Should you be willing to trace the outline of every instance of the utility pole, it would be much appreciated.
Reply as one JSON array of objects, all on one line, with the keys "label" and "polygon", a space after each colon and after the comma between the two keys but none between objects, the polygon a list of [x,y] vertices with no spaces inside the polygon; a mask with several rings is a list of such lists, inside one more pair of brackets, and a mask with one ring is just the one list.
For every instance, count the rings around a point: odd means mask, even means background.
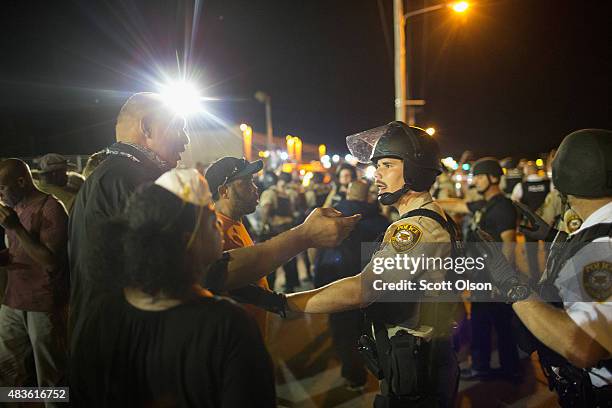
[{"label": "utility pole", "polygon": [[409,12],[404,14],[404,0],[394,0],[394,61],[395,83],[395,119],[406,122],[411,126],[415,126],[416,116],[416,106],[425,106],[425,100],[421,99],[409,99],[408,84],[408,78],[406,64],[406,21],[412,17],[446,8],[450,8],[455,12],[460,14],[465,12],[469,7],[468,1],[460,1],[453,3],[444,3]]},{"label": "utility pole", "polygon": [[271,101],[271,97],[267,94],[261,91],[255,92],[255,98],[260,102],[265,104],[266,124],[267,138],[266,142],[268,151],[273,152],[273,129],[272,124]]},{"label": "utility pole", "polygon": [[406,121],[406,70],[405,19],[403,3],[404,0],[394,0],[394,60],[395,82],[395,119],[401,121]]}]

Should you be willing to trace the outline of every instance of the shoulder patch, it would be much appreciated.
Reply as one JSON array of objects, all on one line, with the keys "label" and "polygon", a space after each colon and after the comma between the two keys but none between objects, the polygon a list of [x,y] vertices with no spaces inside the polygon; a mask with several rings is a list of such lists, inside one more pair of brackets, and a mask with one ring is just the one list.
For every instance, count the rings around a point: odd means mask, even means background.
[{"label": "shoulder patch", "polygon": [[399,252],[403,252],[408,251],[415,247],[419,241],[423,233],[421,229],[417,226],[413,224],[403,224],[397,226],[390,240],[391,243],[395,250]]},{"label": "shoulder patch", "polygon": [[590,295],[595,300],[599,302],[605,302],[612,294],[612,262],[602,261],[591,263],[583,267],[582,275],[583,285],[588,295]]}]

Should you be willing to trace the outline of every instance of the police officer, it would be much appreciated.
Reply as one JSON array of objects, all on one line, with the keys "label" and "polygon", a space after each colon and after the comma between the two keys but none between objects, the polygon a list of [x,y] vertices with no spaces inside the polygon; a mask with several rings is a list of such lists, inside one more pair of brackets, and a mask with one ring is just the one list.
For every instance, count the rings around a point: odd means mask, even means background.
[{"label": "police officer", "polygon": [[523,169],[525,177],[523,181],[517,184],[512,191],[511,197],[514,201],[518,201],[528,206],[532,211],[536,211],[543,204],[546,197],[550,190],[550,183],[548,179],[539,175],[537,166],[532,160],[526,163]]},{"label": "police officer", "polygon": [[[584,221],[580,228],[569,236],[559,233],[553,243],[547,266],[535,292],[520,283],[519,276],[494,246],[483,244],[482,249],[488,251],[496,267],[488,269],[492,281],[513,302],[513,309],[531,334],[550,387],[557,390],[561,407],[610,407],[612,399],[612,266],[612,131],[597,129],[585,129],[569,134],[562,142],[553,163],[553,182],[568,204]],[[525,232],[537,240],[551,235],[547,224],[522,205],[521,210],[533,223]]]},{"label": "police officer", "polygon": [[509,197],[517,184],[520,184],[523,178],[523,173],[519,167],[518,169],[518,161],[512,157],[508,157],[501,160],[500,164],[504,170],[504,176],[500,185],[504,193]]},{"label": "police officer", "polygon": [[[504,250],[508,259],[513,259],[514,242],[516,241],[516,227],[517,213],[511,201],[503,193],[499,185],[503,172],[498,160],[487,156],[474,163],[471,172],[477,192],[484,197],[484,201],[469,202],[459,199],[436,200],[445,210],[463,213],[471,212],[473,216],[466,238],[468,243],[479,240],[475,232],[480,229],[491,235],[495,242],[507,243]],[[519,379],[519,360],[516,342],[511,324],[513,312],[510,306],[500,301],[490,292],[472,292],[471,297],[472,302],[471,321],[472,340],[471,345],[472,365],[471,370],[461,373],[464,379],[479,379],[491,377],[494,373],[490,367],[492,334],[493,326],[497,334],[501,371],[502,376],[514,381]]]},{"label": "police officer", "polygon": [[451,312],[440,303],[424,302],[423,296],[434,296],[439,293],[420,293],[411,298],[375,289],[387,283],[396,283],[402,280],[424,280],[438,282],[444,279],[444,272],[420,267],[412,272],[388,265],[383,272],[375,270],[380,260],[387,260],[401,256],[416,257],[424,254],[431,257],[450,257],[452,250],[451,242],[455,237],[455,232],[441,209],[433,200],[429,191],[441,169],[437,142],[421,129],[396,121],[381,127],[347,137],[347,143],[352,154],[362,162],[370,160],[376,165],[375,182],[378,188],[380,203],[395,207],[402,216],[386,230],[380,246],[361,273],[332,283],[319,289],[287,295],[289,310],[307,313],[332,313],[367,306],[366,315],[370,321],[374,340],[370,337],[361,338],[362,347],[370,352],[365,356],[371,370],[381,379],[381,394],[376,397],[374,407],[453,406],[458,382],[458,365],[450,343]]}]

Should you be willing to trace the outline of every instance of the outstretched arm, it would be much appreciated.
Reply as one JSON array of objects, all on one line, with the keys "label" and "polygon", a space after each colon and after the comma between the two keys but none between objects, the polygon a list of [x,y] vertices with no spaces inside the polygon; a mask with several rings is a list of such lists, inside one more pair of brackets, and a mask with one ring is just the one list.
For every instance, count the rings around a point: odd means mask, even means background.
[{"label": "outstretched arm", "polygon": [[306,313],[332,313],[359,308],[365,306],[362,294],[361,274],[339,280],[317,289],[287,295],[287,301],[288,309],[292,311]]},{"label": "outstretched arm", "polygon": [[285,263],[290,259],[310,247],[334,247],[344,240],[352,230],[361,216],[342,217],[338,211],[330,208],[325,209],[319,208],[312,212],[302,224],[267,241],[257,245],[229,251],[230,257],[226,275],[223,281],[223,289],[235,289],[257,281]]},{"label": "outstretched arm", "polygon": [[447,212],[462,213],[469,213],[470,211],[465,200],[458,198],[447,198],[441,199],[435,201],[443,210]]}]

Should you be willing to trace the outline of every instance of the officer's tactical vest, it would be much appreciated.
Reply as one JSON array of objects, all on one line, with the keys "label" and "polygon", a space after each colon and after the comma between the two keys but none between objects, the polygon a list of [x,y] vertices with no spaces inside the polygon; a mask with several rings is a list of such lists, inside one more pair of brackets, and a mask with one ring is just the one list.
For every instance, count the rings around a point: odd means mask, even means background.
[{"label": "officer's tactical vest", "polygon": [[523,194],[520,201],[534,211],[541,207],[544,202],[546,197],[550,191],[550,182],[547,180],[540,180],[538,181],[526,181],[521,183],[522,185]]},{"label": "officer's tactical vest", "polygon": [[[589,369],[581,369],[574,366],[562,356],[547,347],[528,332],[524,332],[530,339],[533,347],[521,347],[530,353],[534,348],[538,353],[542,368],[548,380],[550,389],[556,389],[559,395],[562,406],[591,406],[589,402],[584,402],[592,387],[588,374]],[[588,244],[598,238],[605,237],[612,237],[612,223],[597,224],[582,231],[566,239],[566,235],[562,233],[558,234],[552,245],[548,259],[545,273],[539,283],[538,290],[541,297],[557,308],[563,308],[563,303],[558,289],[554,284],[565,264],[570,259]],[[603,366],[612,371],[612,359],[599,362],[599,366]],[[552,367],[558,367],[558,373],[553,372]],[[523,341],[519,341],[522,345],[527,344]],[[580,388],[576,384],[581,384]]]},{"label": "officer's tactical vest", "polygon": [[[370,305],[365,311],[368,320],[375,322],[391,325],[399,325],[410,320],[413,315],[418,314],[418,326],[423,325],[433,327],[438,334],[443,336],[450,335],[453,314],[456,304],[447,302],[443,303],[430,302],[422,303],[388,303],[383,302]],[[421,208],[410,211],[400,217],[402,219],[417,216],[422,216],[432,219],[442,226],[450,235],[451,253],[452,257],[463,256],[463,245],[458,239],[458,231],[457,227],[450,217],[446,214],[446,220],[439,214],[433,210]],[[383,234],[379,239],[382,243]]]},{"label": "officer's tactical vest", "polygon": [[505,176],[505,184],[503,192],[508,195],[511,194],[515,186],[521,182],[523,175],[521,170],[517,169],[509,169]]}]

